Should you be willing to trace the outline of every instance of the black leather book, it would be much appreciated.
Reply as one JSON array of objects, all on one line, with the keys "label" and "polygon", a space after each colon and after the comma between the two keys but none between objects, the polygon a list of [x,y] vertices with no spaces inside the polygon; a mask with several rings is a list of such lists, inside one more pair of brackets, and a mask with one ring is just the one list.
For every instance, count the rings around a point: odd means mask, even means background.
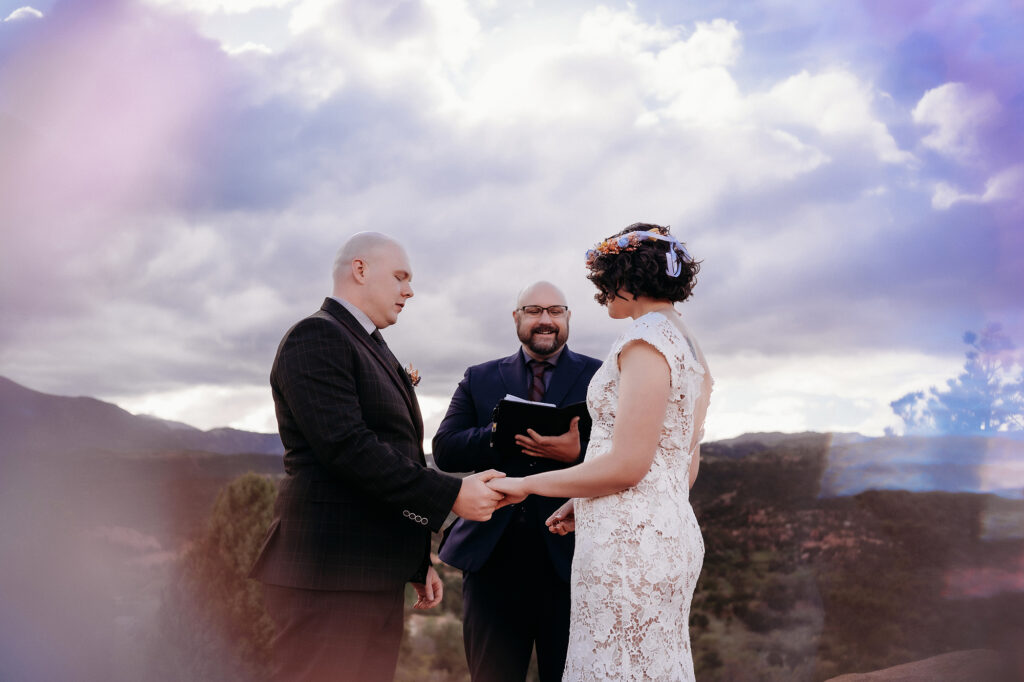
[{"label": "black leather book", "polygon": [[522,455],[521,449],[515,441],[515,436],[521,434],[526,435],[528,427],[542,435],[559,435],[568,431],[571,420],[575,417],[580,417],[579,427],[581,442],[588,440],[592,422],[585,402],[577,402],[564,407],[557,407],[551,404],[526,401],[516,398],[507,398],[501,400],[493,411],[492,421],[494,425],[491,437],[491,446],[504,455]]}]

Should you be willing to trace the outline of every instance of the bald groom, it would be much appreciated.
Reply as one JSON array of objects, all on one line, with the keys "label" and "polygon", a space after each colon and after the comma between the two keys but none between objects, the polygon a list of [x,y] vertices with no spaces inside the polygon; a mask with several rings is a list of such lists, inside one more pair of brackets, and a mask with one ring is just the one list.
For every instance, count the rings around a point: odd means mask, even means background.
[{"label": "bald groom", "polygon": [[386,344],[379,330],[392,326],[412,295],[412,269],[404,248],[384,234],[367,232],[354,235],[339,251],[333,270],[334,289],[319,310],[290,328],[279,345],[270,378],[280,435],[285,448],[283,478],[269,532],[250,575],[264,583],[265,605],[278,630],[271,647],[274,680],[392,681],[403,629],[404,583],[412,582],[419,598],[414,608],[431,608],[441,601],[442,585],[429,560],[430,533],[439,531],[449,512],[481,523],[489,519],[501,497],[485,485],[487,480],[501,474],[490,470],[463,480],[426,468],[422,420],[411,381]]}]

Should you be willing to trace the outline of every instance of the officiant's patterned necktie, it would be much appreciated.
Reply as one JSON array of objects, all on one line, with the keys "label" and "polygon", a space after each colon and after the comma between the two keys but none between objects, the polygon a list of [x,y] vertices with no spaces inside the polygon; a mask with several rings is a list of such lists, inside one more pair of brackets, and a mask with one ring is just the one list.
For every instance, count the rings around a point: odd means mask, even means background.
[{"label": "officiant's patterned necktie", "polygon": [[531,360],[527,363],[530,368],[532,373],[532,379],[528,394],[528,399],[532,401],[541,401],[545,393],[545,376],[547,371],[552,368],[552,364],[544,361]]}]

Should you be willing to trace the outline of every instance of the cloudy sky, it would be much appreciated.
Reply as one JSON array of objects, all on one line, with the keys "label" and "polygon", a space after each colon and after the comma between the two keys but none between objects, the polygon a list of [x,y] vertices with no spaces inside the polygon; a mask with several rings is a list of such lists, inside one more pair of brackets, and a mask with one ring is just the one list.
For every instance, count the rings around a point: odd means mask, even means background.
[{"label": "cloudy sky", "polygon": [[708,426],[711,439],[764,430],[836,430],[878,434],[894,421],[888,402],[953,376],[963,361],[962,333],[996,320],[1024,343],[1024,12],[1022,0],[806,2],[802,0],[605,2],[493,0],[0,0],[0,374],[40,391],[105,398],[130,409],[196,424],[274,431],[267,377],[277,342],[291,323],[316,309],[329,290],[332,255],[349,234],[372,228],[404,241],[413,261],[416,296],[386,337],[398,356],[421,370],[419,393],[432,434],[465,367],[515,350],[510,312],[517,288],[539,278],[553,279],[567,291],[573,312],[570,346],[601,358],[625,323],[607,319],[584,276],[583,253],[595,242],[636,220],[668,224],[704,264],[694,297],[680,307],[703,346],[717,381]]}]

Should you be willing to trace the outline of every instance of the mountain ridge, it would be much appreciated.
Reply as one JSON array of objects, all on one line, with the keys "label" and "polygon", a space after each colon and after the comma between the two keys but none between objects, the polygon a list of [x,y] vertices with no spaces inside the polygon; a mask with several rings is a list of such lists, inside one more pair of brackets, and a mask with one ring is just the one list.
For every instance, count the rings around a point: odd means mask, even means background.
[{"label": "mountain ridge", "polygon": [[[850,496],[867,490],[898,489],[920,492],[933,490],[988,493],[1014,498],[1024,498],[1024,440],[1005,436],[894,436],[871,437],[849,432],[754,432],[701,445],[701,459],[745,459],[765,456],[781,447],[823,453],[824,468],[820,474],[820,497]],[[42,393],[0,376],[0,457],[18,454],[51,458],[86,458],[97,455],[141,456],[192,453],[283,455],[283,447],[277,434],[254,433],[224,426],[204,431],[185,423],[131,413],[114,404],[86,396],[69,397]]]},{"label": "mountain ridge", "polygon": [[167,452],[194,451],[222,454],[254,454],[283,455],[283,447],[277,434],[256,433],[227,427],[219,427],[205,431],[184,423],[151,416],[133,414],[116,405],[88,396],[61,396],[44,393],[24,386],[0,376],[0,431],[4,436],[0,441],[0,455],[19,453],[34,455],[52,455],[58,453],[74,456],[93,454],[153,454]]}]

